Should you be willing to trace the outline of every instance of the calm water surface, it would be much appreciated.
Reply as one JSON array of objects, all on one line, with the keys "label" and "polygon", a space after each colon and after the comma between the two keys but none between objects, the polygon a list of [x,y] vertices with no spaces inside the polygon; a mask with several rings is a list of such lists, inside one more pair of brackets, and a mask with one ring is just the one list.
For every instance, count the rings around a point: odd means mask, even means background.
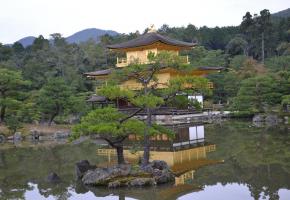
[{"label": "calm water surface", "polygon": [[[289,128],[281,126],[271,128],[267,127],[255,128],[248,122],[229,121],[218,124],[174,128],[180,133],[174,142],[169,144],[175,152],[175,156],[170,164],[176,170],[183,171],[177,179],[175,183],[142,189],[140,188],[111,190],[104,188],[87,188],[74,179],[74,164],[81,159],[87,159],[92,163],[104,163],[108,162],[108,156],[97,156],[95,151],[99,148],[95,143],[88,142],[76,145],[59,143],[61,144],[48,143],[40,144],[23,143],[19,144],[0,144],[0,199],[26,199],[30,200],[55,199],[61,200],[106,199],[146,199],[150,200],[159,199],[196,199],[200,200],[207,199],[224,200],[231,199],[238,200],[267,199],[272,200],[277,199],[290,200],[290,139]],[[63,181],[59,184],[53,186],[45,181],[47,175],[52,171],[57,173]],[[167,152],[168,158],[172,154]],[[166,151],[162,148],[157,151]],[[224,163],[217,162],[224,160]]]}]

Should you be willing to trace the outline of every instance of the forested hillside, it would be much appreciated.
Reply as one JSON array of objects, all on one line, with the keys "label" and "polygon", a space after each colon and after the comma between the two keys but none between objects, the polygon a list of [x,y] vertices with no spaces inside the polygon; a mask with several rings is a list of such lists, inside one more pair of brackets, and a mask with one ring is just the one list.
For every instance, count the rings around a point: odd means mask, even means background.
[{"label": "forested hillside", "polygon": [[[223,72],[211,75],[207,78],[214,82],[215,87],[212,96],[207,97],[207,104],[216,103],[224,103],[227,109],[238,110],[251,113],[256,112],[280,111],[285,110],[290,101],[290,18],[281,18],[277,20],[273,20],[268,10],[263,10],[257,15],[246,13],[241,18],[241,25],[234,27],[221,27],[209,28],[205,26],[199,28],[191,24],[185,27],[171,27],[164,25],[158,29],[159,33],[184,41],[198,43],[198,47],[182,53],[189,55],[192,67],[207,66],[221,66],[225,68]],[[85,98],[94,91],[93,83],[82,76],[84,72],[113,67],[116,61],[116,53],[106,50],[106,45],[129,40],[147,32],[142,33],[137,32],[128,34],[111,35],[107,34],[101,37],[99,43],[92,39],[78,44],[70,44],[58,33],[51,34],[51,42],[42,36],[37,37],[31,45],[24,48],[18,41],[11,46],[0,45],[0,121],[9,124],[17,124],[16,121],[29,123],[35,121],[43,121],[64,123],[67,116],[72,115],[81,115],[89,109],[85,102]]]},{"label": "forested hillside", "polygon": [[282,17],[286,18],[290,17],[290,8],[288,8],[288,9],[280,11],[276,13],[272,14],[272,16],[277,17]]}]

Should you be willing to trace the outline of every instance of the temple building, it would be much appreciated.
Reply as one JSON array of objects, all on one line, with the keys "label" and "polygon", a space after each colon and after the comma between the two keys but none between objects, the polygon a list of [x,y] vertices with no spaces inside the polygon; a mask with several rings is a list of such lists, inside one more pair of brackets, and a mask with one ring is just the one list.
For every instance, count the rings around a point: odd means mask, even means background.
[{"label": "temple building", "polygon": [[[118,44],[110,45],[106,47],[112,51],[122,52],[126,57],[117,57],[115,69],[108,69],[85,73],[85,77],[92,79],[105,82],[113,70],[120,69],[127,67],[131,64],[137,62],[141,64],[149,64],[148,55],[151,53],[157,54],[162,51],[167,51],[172,53],[176,55],[179,55],[181,51],[190,49],[195,47],[197,45],[194,43],[190,43],[176,40],[162,35],[156,32],[153,26],[151,26],[148,32],[132,40]],[[223,67],[199,67],[188,72],[184,72],[178,71],[173,69],[168,66],[163,69],[156,74],[158,80],[158,84],[157,88],[161,89],[165,88],[170,79],[177,77],[184,76],[205,76],[211,73],[219,72]],[[134,80],[127,80],[120,85],[119,87],[134,90],[138,90],[142,89],[142,85]],[[195,99],[201,103],[204,101],[202,95],[195,94],[187,97],[190,99]],[[181,60],[186,64],[190,64],[188,56],[180,56]],[[209,81],[208,87],[213,89],[213,84]]]}]

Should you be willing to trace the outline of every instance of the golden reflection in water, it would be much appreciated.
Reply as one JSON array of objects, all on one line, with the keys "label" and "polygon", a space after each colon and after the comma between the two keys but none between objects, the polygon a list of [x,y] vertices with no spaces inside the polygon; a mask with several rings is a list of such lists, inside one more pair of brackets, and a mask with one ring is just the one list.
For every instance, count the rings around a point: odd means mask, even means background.
[{"label": "golden reflection in water", "polygon": [[[216,150],[216,144],[208,144],[208,145],[197,147],[191,147],[190,149],[186,149],[175,151],[154,151],[154,150],[150,152],[150,160],[162,160],[166,161],[177,178],[177,183],[179,184],[183,182],[191,176],[193,180],[194,171],[201,167],[208,165],[220,163],[223,161],[221,160],[213,160],[207,159],[207,154]],[[97,149],[97,155],[102,156],[107,156],[107,162],[100,165],[103,166],[110,166],[116,164],[116,153],[115,149],[110,148],[106,149]],[[124,150],[124,154],[126,161],[133,164],[137,164],[139,160],[143,154],[143,151],[138,151],[133,153],[129,150]]]},{"label": "golden reflection in water", "polygon": [[194,177],[195,170],[190,170],[192,171],[189,171],[179,176],[175,177],[175,186],[182,185],[186,184],[186,183],[191,181],[195,178]]},{"label": "golden reflection in water", "polygon": [[[175,175],[175,189],[179,190],[183,184],[182,189],[188,188],[201,189],[196,185],[192,184],[194,179],[194,175],[197,170],[202,167],[223,162],[222,160],[212,160],[207,158],[208,153],[216,151],[216,145],[205,142],[205,133],[203,125],[199,125],[195,126],[183,126],[177,127],[175,137],[170,139],[166,134],[157,135],[150,138],[151,143],[150,160],[164,160],[169,166],[171,170]],[[128,150],[143,139],[133,134],[129,136],[128,140],[124,141],[124,156],[127,162],[137,165],[143,155],[143,151],[137,150],[134,152]],[[97,155],[107,157],[107,162],[100,165],[104,167],[116,164],[116,153],[115,149],[109,148],[104,148],[102,149],[97,149]]]},{"label": "golden reflection in water", "polygon": [[[162,135],[151,138],[152,146],[150,153],[150,161],[155,160],[162,160],[166,161],[172,171],[175,175],[175,182],[173,186],[162,189],[159,191],[157,199],[176,199],[182,194],[186,194],[190,192],[199,191],[204,188],[194,182],[194,176],[196,171],[200,168],[209,165],[211,165],[224,162],[221,160],[213,160],[207,158],[208,153],[216,151],[216,145],[212,144],[206,143],[204,137],[204,133],[200,134],[202,137],[193,137],[191,132],[182,129],[174,140],[170,140],[166,135]],[[117,164],[116,157],[116,153],[115,149],[109,148],[104,148],[102,149],[97,149],[97,155],[107,157],[107,162],[100,165],[105,167]],[[138,163],[143,155],[143,151],[139,151],[133,152],[127,149],[124,149],[124,156],[126,161],[132,164],[138,164]],[[129,137],[129,145],[126,145],[125,148],[129,147],[141,138],[134,136]],[[196,131],[194,134],[199,135]]]}]

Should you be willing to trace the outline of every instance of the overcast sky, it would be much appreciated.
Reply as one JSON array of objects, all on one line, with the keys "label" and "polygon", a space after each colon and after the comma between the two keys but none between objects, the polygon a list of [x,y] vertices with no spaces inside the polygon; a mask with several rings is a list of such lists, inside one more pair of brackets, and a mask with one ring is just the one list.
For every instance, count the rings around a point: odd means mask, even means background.
[{"label": "overcast sky", "polygon": [[21,38],[28,36],[37,36],[41,34],[49,38],[49,34],[59,32],[65,37],[83,29],[90,28],[97,28],[109,30],[114,30],[121,33],[135,32],[137,30],[142,31],[151,24],[155,24],[158,29],[162,24],[167,24],[170,26],[185,26],[191,23],[199,27],[205,25],[210,27],[219,26],[238,25],[246,11],[256,13],[265,8],[269,9],[271,13],[286,9],[290,7],[290,0],[141,0],[45,0],[0,0],[0,42],[5,43],[11,43]]}]

